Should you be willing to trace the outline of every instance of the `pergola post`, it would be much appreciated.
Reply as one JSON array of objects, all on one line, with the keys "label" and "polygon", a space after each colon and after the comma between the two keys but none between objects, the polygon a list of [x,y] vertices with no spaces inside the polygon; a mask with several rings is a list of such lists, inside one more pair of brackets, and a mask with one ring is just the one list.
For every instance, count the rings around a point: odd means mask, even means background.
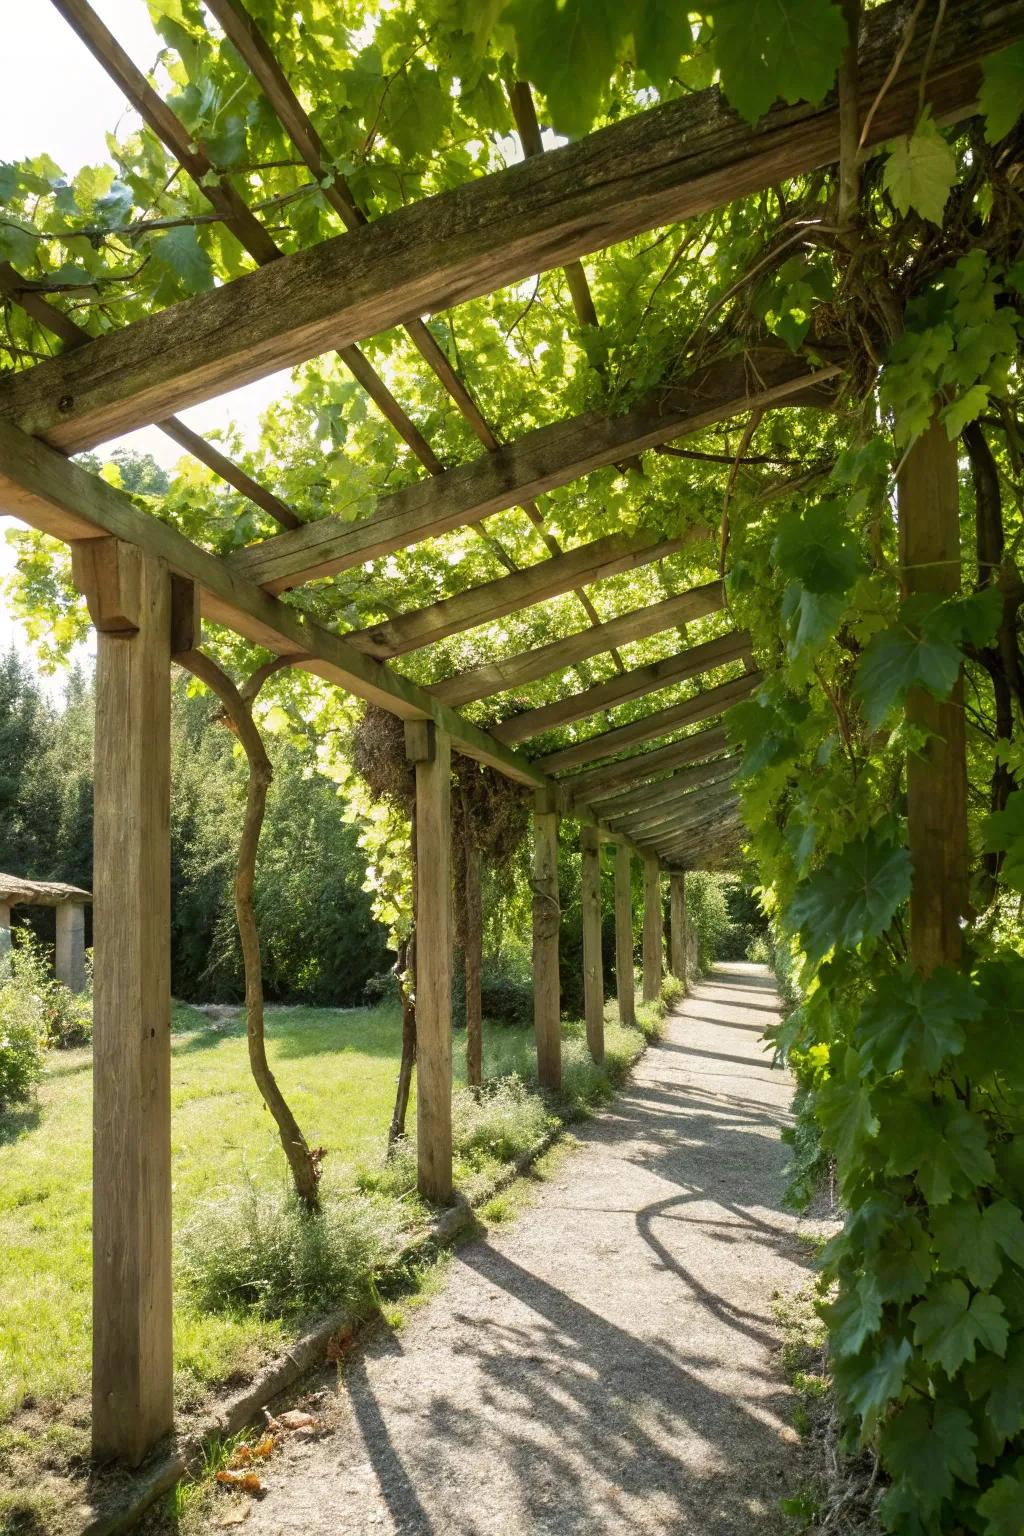
[{"label": "pergola post", "polygon": [[0,905],[0,961],[9,954],[12,946],[11,929],[11,903],[3,901]]},{"label": "pergola post", "polygon": [[480,1086],[483,1081],[482,1017],[482,942],[483,932],[481,869],[481,852],[473,843],[467,825],[464,855],[464,907],[465,913],[464,968],[466,1024],[467,1081],[470,1086]]},{"label": "pergola post", "polygon": [[172,1427],[171,1142],[170,1134],[170,746],[171,579],[166,562],[110,537],[74,545],[74,572],[97,630],[94,846],[95,895],[92,1442],[94,1456],[137,1464]]},{"label": "pergola post", "polygon": [[66,902],[56,907],[56,927],[55,972],[57,980],[74,993],[81,993],[85,987],[84,905],[73,902]]},{"label": "pergola post", "polygon": [[[960,921],[968,902],[967,785],[962,676],[948,700],[938,700],[920,686],[909,691],[906,707],[907,722],[928,735],[923,747],[909,755],[907,764],[908,838],[913,867],[910,918],[910,956],[917,969],[926,974],[941,965],[957,966],[961,952]],[[957,451],[937,418],[909,451],[899,478],[900,558],[906,595],[926,592],[945,597],[959,592],[961,577]]]},{"label": "pergola post", "polygon": [[660,862],[656,854],[648,853],[643,857],[644,884],[642,992],[644,1002],[653,1002],[659,997],[662,979],[663,918]]},{"label": "pergola post", "polygon": [[604,1060],[604,993],[602,939],[600,837],[596,828],[584,826],[581,830],[581,887],[585,1020],[588,1045],[593,1061],[599,1065]]},{"label": "pergola post", "polygon": [[557,1092],[561,1087],[560,993],[559,950],[560,913],[557,862],[559,816],[552,791],[540,790],[536,792],[534,812],[533,924],[534,1023],[538,1064],[538,1079],[541,1086]]},{"label": "pergola post", "polygon": [[686,984],[686,941],[685,930],[686,916],[685,871],[673,870],[670,874],[670,967],[673,975],[682,982]]},{"label": "pergola post", "polygon": [[635,1025],[635,1005],[633,963],[632,889],[631,884],[631,851],[623,841],[616,847],[615,878],[615,924],[617,1003],[621,1023],[628,1026]]},{"label": "pergola post", "polygon": [[408,721],[405,726],[406,756],[415,765],[416,829],[416,943],[415,948],[418,1189],[423,1198],[438,1204],[449,1202],[452,1192],[451,843],[451,745],[449,736],[430,721]]}]

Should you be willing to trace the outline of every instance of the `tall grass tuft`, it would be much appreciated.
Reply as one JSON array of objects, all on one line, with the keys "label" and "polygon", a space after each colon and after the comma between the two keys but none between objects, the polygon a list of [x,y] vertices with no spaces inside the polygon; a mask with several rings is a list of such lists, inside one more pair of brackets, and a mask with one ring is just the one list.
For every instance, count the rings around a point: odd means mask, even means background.
[{"label": "tall grass tuft", "polygon": [[201,1310],[231,1313],[247,1307],[266,1318],[295,1318],[339,1309],[361,1317],[375,1306],[374,1278],[398,1240],[398,1214],[363,1194],[327,1195],[322,1212],[311,1216],[287,1189],[265,1192],[250,1181],[240,1193],[204,1207],[188,1222],[179,1245],[178,1282]]}]

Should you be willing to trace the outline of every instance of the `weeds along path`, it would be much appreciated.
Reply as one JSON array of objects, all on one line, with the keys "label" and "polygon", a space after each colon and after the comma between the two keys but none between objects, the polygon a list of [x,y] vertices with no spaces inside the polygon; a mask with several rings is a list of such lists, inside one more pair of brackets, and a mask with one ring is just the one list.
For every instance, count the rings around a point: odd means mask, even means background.
[{"label": "weeds along path", "polygon": [[[784,1527],[777,1500],[799,1477],[801,1453],[791,1423],[796,1400],[783,1379],[771,1299],[807,1285],[806,1257],[795,1237],[796,1219],[780,1208],[791,1083],[762,1050],[760,1031],[777,1016],[777,996],[764,966],[718,966],[670,1019],[663,1040],[649,1049],[613,1107],[582,1130],[583,1149],[567,1159],[519,1220],[457,1250],[443,1287],[396,1332],[380,1324],[348,1358],[343,1382],[322,1381],[311,1405],[329,1431],[304,1443],[293,1436],[266,1467],[267,1492],[244,1521],[248,1535],[384,1532],[525,1536],[531,1533],[695,1532],[705,1536],[760,1536]],[[230,1495],[219,1493],[208,1516],[211,1529],[224,1519]]]}]

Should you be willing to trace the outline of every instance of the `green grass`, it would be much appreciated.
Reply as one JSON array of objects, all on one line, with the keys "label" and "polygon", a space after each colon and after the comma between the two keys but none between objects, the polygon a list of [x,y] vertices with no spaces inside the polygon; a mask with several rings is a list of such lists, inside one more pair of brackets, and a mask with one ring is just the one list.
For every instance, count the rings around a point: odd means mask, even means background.
[{"label": "green grass", "polygon": [[[0,1425],[22,1408],[28,1411],[0,1432],[0,1469],[27,1419],[35,1419],[35,1433],[58,1441],[72,1423],[84,1434],[90,1346],[91,1055],[81,1049],[50,1053],[35,1106],[0,1118],[0,1245],[5,1261],[0,1276]],[[277,1009],[268,1014],[268,1052],[274,1070],[311,1144],[325,1146],[324,1201],[338,1201],[358,1184],[390,1202],[388,1220],[414,1228],[427,1215],[415,1197],[412,1148],[381,1178],[382,1151],[393,1104],[401,1031],[397,1011],[386,1008],[352,1011]],[[276,1133],[250,1078],[243,1021],[211,1021],[193,1009],[177,1008],[172,1041],[172,1172],[176,1244],[210,1207],[248,1191],[276,1195],[285,1188],[284,1164]],[[299,1326],[251,1309],[209,1311],[179,1285],[175,1308],[174,1343],[179,1408],[195,1407],[211,1386],[249,1371]],[[455,1095],[456,1181],[471,1199],[485,1195],[489,1180],[504,1162],[533,1146],[553,1119],[533,1093],[517,1102],[514,1087],[479,1105],[466,1091]],[[597,1069],[588,1057],[582,1023],[565,1023],[562,1119],[573,1120],[607,1099],[643,1046],[639,1032],[623,1029],[608,1008],[605,1065]],[[535,1069],[531,1028],[485,1027],[485,1075],[489,1079],[515,1073],[528,1083]],[[463,1040],[455,1037],[456,1077],[464,1077]],[[640,1026],[649,1036],[657,1022],[643,1013]]]},{"label": "green grass", "polygon": [[[82,1049],[50,1054],[35,1106],[0,1119],[0,1246],[5,1261],[0,1274],[0,1418],[6,1419],[25,1401],[53,1407],[86,1391],[90,1348],[91,1053]],[[353,1185],[357,1166],[378,1159],[392,1111],[401,1025],[394,1009],[348,1011],[276,1009],[268,1017],[268,1050],[273,1068],[312,1145],[326,1146],[325,1182],[328,1192]],[[177,1009],[172,1047],[172,1163],[175,1230],[179,1232],[197,1210],[247,1182],[274,1190],[284,1184],[283,1159],[272,1122],[263,1108],[249,1074],[244,1028],[240,1021],[215,1025],[193,1010]],[[175,1357],[181,1400],[194,1398],[198,1385],[219,1381],[254,1364],[284,1334],[281,1322],[245,1314],[205,1313],[179,1296],[175,1313]],[[492,1072],[494,1054],[529,1061],[529,1030],[488,1030]]]}]

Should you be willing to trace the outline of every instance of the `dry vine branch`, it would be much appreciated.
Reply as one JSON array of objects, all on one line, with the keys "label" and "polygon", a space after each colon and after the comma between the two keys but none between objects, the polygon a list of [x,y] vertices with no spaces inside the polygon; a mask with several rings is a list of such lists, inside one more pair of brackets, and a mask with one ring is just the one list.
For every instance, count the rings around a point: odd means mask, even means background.
[{"label": "dry vine branch", "polygon": [[271,1070],[266,1054],[261,950],[253,902],[255,869],[272,767],[250,707],[265,679],[290,659],[280,658],[258,669],[240,689],[217,663],[199,650],[177,656],[179,664],[212,690],[222,704],[226,723],[242,744],[248,763],[247,800],[237,855],[234,888],[235,911],[244,964],[248,1047],[251,1070],[262,1097],[276,1124],[298,1197],[309,1212],[319,1211],[319,1182],[323,1148],[310,1148]]}]

